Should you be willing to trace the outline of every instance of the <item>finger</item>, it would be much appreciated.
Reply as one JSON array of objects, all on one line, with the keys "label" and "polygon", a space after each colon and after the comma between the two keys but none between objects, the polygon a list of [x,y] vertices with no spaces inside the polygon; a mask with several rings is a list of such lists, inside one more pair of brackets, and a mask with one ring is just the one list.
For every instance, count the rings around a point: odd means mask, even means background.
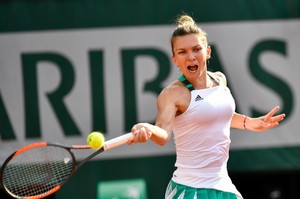
[{"label": "finger", "polygon": [[131,139],[127,141],[128,146],[129,145],[133,144],[133,139]]},{"label": "finger", "polygon": [[273,116],[271,119],[271,121],[274,122],[278,122],[282,121],[285,117],[285,114],[279,114],[281,115]]},{"label": "finger", "polygon": [[265,118],[265,121],[272,117],[273,117],[274,114],[279,110],[279,106],[277,106],[273,108],[270,112],[266,114],[264,118]]},{"label": "finger", "polygon": [[139,134],[140,134],[139,130],[137,130],[132,134],[134,134],[134,138],[132,139],[132,143],[137,143],[139,138]]},{"label": "finger", "polygon": [[146,142],[147,140],[147,129],[144,127],[143,126],[140,130],[139,137],[139,142]]},{"label": "finger", "polygon": [[151,136],[151,129],[147,127],[146,129],[145,136],[146,140],[148,140]]},{"label": "finger", "polygon": [[136,125],[134,125],[131,130],[132,133],[134,134],[137,130],[137,129]]}]

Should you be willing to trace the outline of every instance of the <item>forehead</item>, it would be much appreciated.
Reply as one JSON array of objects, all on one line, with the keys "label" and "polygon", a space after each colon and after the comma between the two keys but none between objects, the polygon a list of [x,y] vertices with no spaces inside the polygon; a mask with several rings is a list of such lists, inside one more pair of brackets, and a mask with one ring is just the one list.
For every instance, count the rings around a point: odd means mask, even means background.
[{"label": "forehead", "polygon": [[204,37],[200,35],[194,34],[191,34],[183,36],[178,36],[174,39],[173,46],[174,50],[178,49],[182,49],[189,48],[196,46],[204,46],[206,45],[206,41]]}]

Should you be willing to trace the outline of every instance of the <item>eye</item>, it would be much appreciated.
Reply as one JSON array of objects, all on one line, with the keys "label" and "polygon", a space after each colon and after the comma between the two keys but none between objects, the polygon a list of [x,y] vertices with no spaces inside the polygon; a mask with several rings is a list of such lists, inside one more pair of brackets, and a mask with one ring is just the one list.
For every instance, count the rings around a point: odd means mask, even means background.
[{"label": "eye", "polygon": [[202,47],[197,47],[193,50],[197,52],[198,52],[202,50]]}]

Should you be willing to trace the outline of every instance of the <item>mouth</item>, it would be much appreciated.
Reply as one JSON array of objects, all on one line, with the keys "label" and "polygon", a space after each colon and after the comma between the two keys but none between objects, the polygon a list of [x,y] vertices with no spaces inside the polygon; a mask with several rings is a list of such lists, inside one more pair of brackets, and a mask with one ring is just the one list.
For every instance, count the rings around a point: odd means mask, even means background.
[{"label": "mouth", "polygon": [[197,71],[198,67],[198,65],[191,65],[186,68],[191,72],[193,72]]}]

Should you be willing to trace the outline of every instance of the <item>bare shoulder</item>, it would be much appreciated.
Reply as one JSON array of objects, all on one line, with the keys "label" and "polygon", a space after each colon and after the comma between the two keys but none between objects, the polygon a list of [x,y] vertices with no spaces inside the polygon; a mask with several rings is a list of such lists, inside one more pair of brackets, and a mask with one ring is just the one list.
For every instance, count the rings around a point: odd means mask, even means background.
[{"label": "bare shoulder", "polygon": [[180,112],[184,112],[186,109],[189,103],[190,99],[190,92],[180,81],[176,80],[163,89],[158,97],[158,102],[157,100],[158,105],[160,108],[168,106],[172,106],[177,108],[176,109]]},{"label": "bare shoulder", "polygon": [[162,90],[159,96],[159,98],[176,99],[184,93],[189,93],[187,89],[182,84],[182,83],[177,80],[174,81]]},{"label": "bare shoulder", "polygon": [[227,81],[226,77],[222,72],[218,71],[214,72],[209,72],[210,75],[220,81],[220,83],[224,84],[222,85],[227,85]]}]

